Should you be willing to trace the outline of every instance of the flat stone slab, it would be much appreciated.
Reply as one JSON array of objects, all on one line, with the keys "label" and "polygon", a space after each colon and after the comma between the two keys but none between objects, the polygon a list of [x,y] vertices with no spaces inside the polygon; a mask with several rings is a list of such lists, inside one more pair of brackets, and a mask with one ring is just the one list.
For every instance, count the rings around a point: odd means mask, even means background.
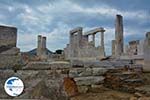
[{"label": "flat stone slab", "polygon": [[97,84],[95,85],[102,84],[104,81],[104,77],[102,76],[91,76],[87,77],[78,77],[73,79],[75,80],[77,85],[92,85]]},{"label": "flat stone slab", "polygon": [[75,77],[88,76],[92,76],[92,68],[71,68],[69,72],[69,76],[71,77]]},{"label": "flat stone slab", "polygon": [[105,74],[108,70],[107,68],[96,68],[98,67],[94,68],[90,68],[86,67],[84,68],[71,68],[69,72],[69,76],[72,77],[78,77],[91,76],[101,76]]},{"label": "flat stone slab", "polygon": [[28,63],[25,67],[22,68],[26,70],[32,70],[30,69],[36,70],[40,70],[53,69],[65,69],[70,68],[70,66],[69,62],[61,62],[57,61],[59,62],[55,61],[57,62],[32,62]]},{"label": "flat stone slab", "polygon": [[98,76],[103,75],[109,70],[106,68],[92,68],[93,70],[93,76]]}]

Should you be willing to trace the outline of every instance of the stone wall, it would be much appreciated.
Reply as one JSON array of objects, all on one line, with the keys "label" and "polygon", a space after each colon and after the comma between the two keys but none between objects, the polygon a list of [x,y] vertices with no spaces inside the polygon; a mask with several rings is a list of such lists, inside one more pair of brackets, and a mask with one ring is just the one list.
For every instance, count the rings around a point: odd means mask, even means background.
[{"label": "stone wall", "polygon": [[[26,65],[21,67],[21,69],[14,71],[16,70],[8,69],[0,69],[0,75],[1,79],[0,84],[0,89],[1,95],[0,93],[0,98],[5,99],[43,99],[62,100],[66,100],[69,96],[73,96],[79,93],[85,93],[89,90],[98,86],[105,85],[107,82],[107,86],[109,80],[106,81],[106,76],[108,79],[108,75],[113,75],[109,72],[113,72],[114,73],[112,74],[117,76],[112,78],[112,81],[116,83],[113,83],[119,87],[116,88],[123,89],[117,85],[121,81],[115,81],[118,77],[122,79],[123,77],[124,79],[124,75],[130,73],[132,70],[133,73],[131,74],[129,75],[131,80],[127,80],[127,82],[137,81],[139,80],[134,80],[134,77],[131,77],[135,70],[130,67],[124,67],[130,63],[127,61],[115,61],[107,62],[109,61],[95,62],[80,62],[84,64],[81,67],[77,66],[78,62],[75,67],[68,62],[61,61],[49,62],[40,62],[36,61],[38,62],[31,62]],[[16,76],[23,80],[25,87],[24,92],[18,97],[10,97],[6,94],[4,90],[3,85],[7,78],[11,77],[12,76]],[[141,72],[141,67],[139,67],[136,70]],[[117,73],[119,71],[124,72],[123,75],[121,72],[121,75]],[[137,76],[137,78],[141,78],[139,77]],[[114,84],[110,84],[110,86],[112,85]]]},{"label": "stone wall", "polygon": [[16,47],[17,37],[17,28],[13,27],[4,26],[0,26],[0,49],[2,46],[6,46],[7,48],[7,46],[11,48],[12,47]]},{"label": "stone wall", "polygon": [[16,47],[17,39],[17,28],[13,27],[4,26],[0,26],[0,69],[10,69],[14,67],[14,66],[18,66],[21,62],[21,60],[20,49]]},{"label": "stone wall", "polygon": [[[57,71],[55,74],[53,70],[19,70],[16,72],[15,72],[12,70],[0,70],[0,79],[1,77],[0,86],[0,98],[3,99],[25,99],[48,100],[46,99],[55,100],[68,100],[68,97],[65,92],[63,88],[63,75],[57,73]],[[23,82],[25,87],[23,93],[20,95],[16,97],[12,97],[6,94],[6,93],[4,89],[4,84],[7,78],[14,76],[15,76],[20,78]]]}]

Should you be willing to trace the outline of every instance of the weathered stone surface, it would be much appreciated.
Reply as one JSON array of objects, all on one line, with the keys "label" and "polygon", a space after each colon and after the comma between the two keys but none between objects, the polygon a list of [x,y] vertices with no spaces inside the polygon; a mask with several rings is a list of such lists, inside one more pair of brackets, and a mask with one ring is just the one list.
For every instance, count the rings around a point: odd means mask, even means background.
[{"label": "weathered stone surface", "polygon": [[78,77],[80,73],[84,72],[85,70],[85,68],[71,68],[69,71],[69,77]]},{"label": "weathered stone surface", "polygon": [[89,89],[89,86],[84,86],[80,85],[79,87],[78,85],[78,89],[79,93],[87,93]]},{"label": "weathered stone surface", "polygon": [[42,69],[44,70],[45,69],[65,69],[66,67],[66,69],[70,67],[70,64],[67,62],[61,62],[58,61],[54,62],[32,62],[28,63],[25,67],[22,68],[27,70],[28,69],[40,69],[38,70]]},{"label": "weathered stone surface", "polygon": [[79,74],[79,76],[91,76],[92,74],[92,68],[86,68],[84,71]]},{"label": "weathered stone surface", "polygon": [[108,70],[107,68],[92,68],[93,70],[93,75],[96,76],[104,75]]},{"label": "weathered stone surface", "polygon": [[78,77],[73,79],[76,81],[77,85],[87,85],[98,84],[102,84],[104,81],[104,77],[102,76],[94,76],[96,77],[92,76],[88,76],[90,77]]},{"label": "weathered stone surface", "polygon": [[135,90],[148,96],[150,96],[150,85],[143,85],[145,86],[136,87]]},{"label": "weathered stone surface", "polygon": [[[68,96],[67,96],[65,91],[63,87],[63,78],[64,76],[57,73],[53,74],[51,70],[18,70],[15,74],[13,70],[0,70],[0,75],[1,79],[0,84],[0,91],[1,89],[0,98],[3,99],[5,98],[10,99],[41,99],[46,100],[44,99],[55,100],[68,100]],[[4,84],[6,80],[7,79],[12,76],[16,76],[18,77],[24,82],[25,88],[22,94],[17,97],[12,97],[8,96],[4,90]]]},{"label": "weathered stone surface", "polygon": [[116,69],[112,69],[108,71],[105,75],[105,80],[104,85],[107,87],[114,89],[123,91],[128,92],[134,93],[136,90],[133,88],[138,87],[142,85],[143,85],[144,82],[139,73],[140,73],[142,72],[137,72],[131,68],[132,69],[128,68],[118,68]]},{"label": "weathered stone surface", "polygon": [[0,69],[11,69],[15,66],[16,66],[20,67],[18,65],[22,64],[21,61],[21,56],[19,55],[10,55],[4,54],[0,54]]},{"label": "weathered stone surface", "polygon": [[12,47],[16,47],[17,35],[17,28],[13,27],[4,26],[0,26],[0,48],[2,46],[6,46],[11,48]]},{"label": "weathered stone surface", "polygon": [[85,67],[93,67],[96,68],[94,67],[103,68],[114,68],[114,67],[111,62],[107,61],[104,61],[94,60],[92,61],[85,61],[84,64]]},{"label": "weathered stone surface", "polygon": [[15,55],[19,54],[20,50],[19,48],[14,47],[10,49],[3,52],[1,52],[1,54],[14,55]]},{"label": "weathered stone surface", "polygon": [[99,67],[94,68],[90,68],[86,67],[87,68],[71,68],[69,72],[69,76],[72,77],[77,77],[90,76],[100,76],[105,74],[105,71],[106,73],[108,69],[106,68],[97,68]]},{"label": "weathered stone surface", "polygon": [[69,72],[69,76],[72,77],[79,77],[82,76],[80,77],[85,76],[92,76],[92,68],[71,68]]}]

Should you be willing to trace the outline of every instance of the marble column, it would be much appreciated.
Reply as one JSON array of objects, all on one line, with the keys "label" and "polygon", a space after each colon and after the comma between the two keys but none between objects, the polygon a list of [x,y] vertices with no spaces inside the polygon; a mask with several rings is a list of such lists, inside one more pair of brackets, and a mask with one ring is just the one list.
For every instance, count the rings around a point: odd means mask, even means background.
[{"label": "marble column", "polygon": [[101,32],[100,30],[101,34],[101,47],[104,55],[105,57],[105,53],[104,40],[104,32],[105,32],[104,28],[101,28]]},{"label": "marble column", "polygon": [[92,34],[92,39],[93,45],[95,48],[95,34]]},{"label": "marble column", "polygon": [[42,46],[41,42],[42,44],[42,36],[40,35],[38,35],[37,46],[37,56],[40,56],[41,54],[41,50]]},{"label": "marble column", "polygon": [[116,15],[116,19],[115,28],[115,32],[116,46],[116,51],[115,52],[116,56],[121,56],[123,53],[124,42],[122,41],[124,41],[123,36],[123,17],[120,15]]},{"label": "marble column", "polygon": [[115,56],[115,40],[112,40],[112,56]]},{"label": "marble column", "polygon": [[147,71],[150,72],[150,32],[147,32],[146,34],[146,38],[144,42],[144,67],[143,68],[146,73]]}]

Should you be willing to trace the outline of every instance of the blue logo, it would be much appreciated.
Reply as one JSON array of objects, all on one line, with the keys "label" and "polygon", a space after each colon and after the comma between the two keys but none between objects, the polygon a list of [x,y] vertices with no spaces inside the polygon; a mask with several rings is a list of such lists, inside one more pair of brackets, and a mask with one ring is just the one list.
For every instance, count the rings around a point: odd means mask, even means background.
[{"label": "blue logo", "polygon": [[4,88],[7,94],[11,96],[16,96],[20,95],[23,91],[24,87],[24,85],[22,81],[22,80],[17,77],[11,77],[7,79],[5,83]]}]

